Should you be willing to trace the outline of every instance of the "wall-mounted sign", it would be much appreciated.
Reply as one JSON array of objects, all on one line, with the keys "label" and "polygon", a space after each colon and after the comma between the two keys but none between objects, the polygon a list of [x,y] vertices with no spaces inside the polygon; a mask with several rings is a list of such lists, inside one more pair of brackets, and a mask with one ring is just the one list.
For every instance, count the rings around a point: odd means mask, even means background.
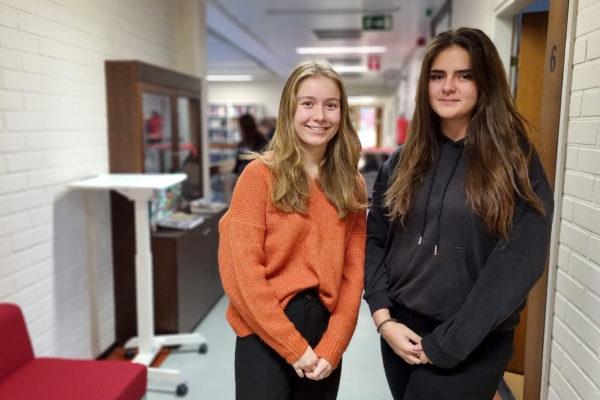
[{"label": "wall-mounted sign", "polygon": [[382,14],[380,15],[363,15],[362,24],[364,30],[380,30],[378,31],[391,30],[392,28],[392,14]]}]

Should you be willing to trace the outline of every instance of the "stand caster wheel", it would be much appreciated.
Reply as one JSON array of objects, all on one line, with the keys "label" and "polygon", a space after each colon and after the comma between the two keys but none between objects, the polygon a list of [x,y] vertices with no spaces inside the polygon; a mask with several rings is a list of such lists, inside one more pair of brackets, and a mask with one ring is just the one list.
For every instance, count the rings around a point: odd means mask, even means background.
[{"label": "stand caster wheel", "polygon": [[126,359],[130,360],[134,358],[136,354],[136,351],[133,349],[125,349],[124,356]]},{"label": "stand caster wheel", "polygon": [[208,345],[206,343],[202,343],[199,347],[199,350],[198,350],[200,354],[206,354],[208,351]]},{"label": "stand caster wheel", "polygon": [[176,393],[175,391],[177,397],[184,397],[188,392],[188,386],[184,383],[177,385],[176,389]]}]

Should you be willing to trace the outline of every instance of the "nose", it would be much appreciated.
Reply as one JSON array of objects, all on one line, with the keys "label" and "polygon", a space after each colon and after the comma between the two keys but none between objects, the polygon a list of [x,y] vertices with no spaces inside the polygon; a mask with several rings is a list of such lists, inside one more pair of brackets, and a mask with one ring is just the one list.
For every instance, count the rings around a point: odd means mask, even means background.
[{"label": "nose", "polygon": [[313,115],[313,119],[316,121],[321,121],[325,118],[325,114],[322,107],[316,107],[314,112]]},{"label": "nose", "polygon": [[450,77],[449,77],[445,79],[442,86],[442,89],[444,93],[453,93],[456,89],[455,85],[454,84],[454,80]]}]

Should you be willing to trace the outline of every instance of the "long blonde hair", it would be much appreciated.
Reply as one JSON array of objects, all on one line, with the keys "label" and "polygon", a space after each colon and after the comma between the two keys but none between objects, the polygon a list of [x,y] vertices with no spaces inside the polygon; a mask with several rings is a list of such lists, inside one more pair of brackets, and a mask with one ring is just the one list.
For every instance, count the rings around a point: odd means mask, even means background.
[{"label": "long blonde hair", "polygon": [[273,188],[271,198],[276,207],[284,211],[305,213],[307,209],[307,200],[309,196],[309,187],[308,178],[304,168],[304,153],[294,127],[294,117],[297,106],[297,95],[300,83],[308,77],[325,76],[335,82],[340,92],[341,100],[341,119],[338,131],[328,144],[325,155],[319,169],[318,182],[329,200],[336,208],[341,218],[345,218],[349,213],[366,209],[366,195],[364,185],[358,174],[358,161],[360,156],[361,146],[358,136],[350,120],[346,90],[338,74],[328,65],[315,62],[304,62],[297,66],[288,79],[284,87],[280,102],[275,134],[264,153],[255,155],[270,168],[274,176]]}]

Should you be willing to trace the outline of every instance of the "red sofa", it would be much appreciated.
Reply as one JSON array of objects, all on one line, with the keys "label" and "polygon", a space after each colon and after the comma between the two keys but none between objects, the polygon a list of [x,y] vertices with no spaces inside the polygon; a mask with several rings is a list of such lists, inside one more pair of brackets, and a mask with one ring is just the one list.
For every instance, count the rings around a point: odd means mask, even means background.
[{"label": "red sofa", "polygon": [[109,361],[81,360],[58,358],[34,357],[33,350],[23,316],[17,305],[0,302],[0,400],[69,400],[74,399],[83,400],[139,400],[145,395],[147,383],[147,371],[145,366],[125,361]]}]

